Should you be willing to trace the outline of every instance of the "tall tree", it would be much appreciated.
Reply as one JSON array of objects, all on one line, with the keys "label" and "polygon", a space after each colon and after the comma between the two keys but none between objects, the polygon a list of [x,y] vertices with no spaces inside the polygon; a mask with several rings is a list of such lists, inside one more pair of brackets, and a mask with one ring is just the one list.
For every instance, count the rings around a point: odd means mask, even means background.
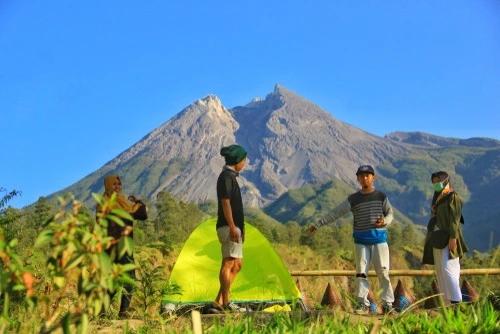
[{"label": "tall tree", "polygon": [[191,233],[202,220],[205,215],[198,207],[196,204],[190,203],[186,203],[182,201],[178,201],[169,193],[165,191],[160,191],[157,196],[156,208],[157,212],[157,217],[154,222],[157,233],[159,239],[167,239],[172,243],[183,242],[188,238]]},{"label": "tall tree", "polygon": [[52,206],[46,197],[41,196],[35,204],[34,211],[31,216],[31,222],[34,226],[37,229],[41,228],[53,215],[55,211],[55,206]]},{"label": "tall tree", "polygon": [[21,194],[19,191],[13,190],[9,192],[4,188],[0,187],[0,193],[5,193],[0,199],[0,229],[2,229],[6,240],[11,240],[14,236],[13,223],[22,216],[22,211],[12,208],[11,206],[7,207],[7,203],[15,197]]}]

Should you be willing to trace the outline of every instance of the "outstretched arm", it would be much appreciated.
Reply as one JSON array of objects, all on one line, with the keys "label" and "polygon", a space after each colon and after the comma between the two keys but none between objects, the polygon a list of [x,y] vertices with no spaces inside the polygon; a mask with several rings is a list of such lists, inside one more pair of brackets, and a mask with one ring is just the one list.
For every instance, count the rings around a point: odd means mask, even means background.
[{"label": "outstretched arm", "polygon": [[333,209],[331,213],[324,218],[320,220],[308,229],[313,236],[316,231],[316,230],[325,225],[331,224],[339,218],[343,216],[351,210],[350,202],[346,199],[346,200]]}]

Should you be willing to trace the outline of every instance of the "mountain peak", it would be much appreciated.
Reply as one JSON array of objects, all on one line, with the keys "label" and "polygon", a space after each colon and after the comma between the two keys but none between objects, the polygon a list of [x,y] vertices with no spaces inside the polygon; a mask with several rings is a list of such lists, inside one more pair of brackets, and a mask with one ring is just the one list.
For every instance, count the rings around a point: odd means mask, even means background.
[{"label": "mountain peak", "polygon": [[287,89],[283,86],[279,84],[276,84],[272,93],[267,96],[275,99],[283,101],[286,98],[290,98],[290,97],[294,98],[299,96],[290,90]]},{"label": "mountain peak", "polygon": [[260,103],[264,101],[262,98],[258,97],[253,99],[252,100],[244,106],[247,108],[253,108],[258,107]]},{"label": "mountain peak", "polygon": [[281,85],[277,83],[274,88],[273,94],[280,94],[285,90],[286,92],[286,89]]},{"label": "mountain peak", "polygon": [[253,108],[251,109],[261,108],[261,106],[266,105],[268,109],[278,109],[284,105],[287,99],[300,97],[291,91],[279,84],[276,84],[272,93],[267,94],[265,99],[258,97],[254,98],[243,107],[248,108]]},{"label": "mountain peak", "polygon": [[194,105],[205,106],[217,108],[221,108],[222,106],[222,104],[220,100],[217,96],[213,94],[210,94],[206,96],[205,97],[194,102]]}]

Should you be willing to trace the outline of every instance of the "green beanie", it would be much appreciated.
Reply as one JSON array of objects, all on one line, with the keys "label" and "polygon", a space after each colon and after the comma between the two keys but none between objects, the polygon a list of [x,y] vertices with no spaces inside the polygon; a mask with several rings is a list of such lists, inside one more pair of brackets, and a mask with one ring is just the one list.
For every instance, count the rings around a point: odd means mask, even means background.
[{"label": "green beanie", "polygon": [[247,155],[247,154],[246,150],[242,147],[238,145],[234,144],[226,147],[221,148],[220,154],[225,158],[226,165],[231,166],[235,165],[242,161]]}]

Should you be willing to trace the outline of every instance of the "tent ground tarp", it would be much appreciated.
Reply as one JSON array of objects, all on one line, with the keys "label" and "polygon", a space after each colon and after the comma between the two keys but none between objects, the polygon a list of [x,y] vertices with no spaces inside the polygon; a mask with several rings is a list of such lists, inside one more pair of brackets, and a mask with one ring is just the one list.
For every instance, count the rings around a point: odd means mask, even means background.
[{"label": "tent ground tarp", "polygon": [[[242,269],[236,277],[231,287],[231,301],[238,303],[262,303],[277,302],[292,303],[300,300],[301,294],[289,272],[268,240],[253,226],[245,224],[246,236],[243,246],[243,264]],[[179,285],[182,290],[182,295],[174,295],[163,298],[162,305],[168,304],[176,306],[194,304],[204,304],[213,302],[219,290],[219,274],[222,258],[220,245],[216,232],[216,218],[212,218],[199,225],[192,233],[183,247],[175,264],[169,279],[170,283]]]}]

